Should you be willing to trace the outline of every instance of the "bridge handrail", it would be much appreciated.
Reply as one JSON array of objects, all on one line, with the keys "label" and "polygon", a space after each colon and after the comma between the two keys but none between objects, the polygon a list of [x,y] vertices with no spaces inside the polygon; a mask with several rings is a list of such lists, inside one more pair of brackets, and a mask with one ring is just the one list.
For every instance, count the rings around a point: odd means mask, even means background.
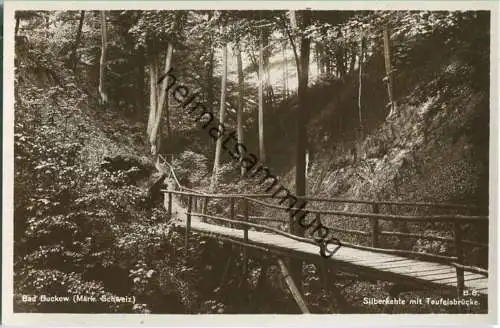
[{"label": "bridge handrail", "polygon": [[460,264],[461,263],[452,262],[450,264],[459,269],[470,272],[484,275],[488,277],[488,270],[475,266],[471,266]]},{"label": "bridge handrail", "polygon": [[423,202],[398,201],[396,200],[365,200],[347,199],[337,198],[315,197],[299,197],[305,201],[318,202],[348,203],[371,204],[376,203],[382,205],[412,206],[427,207],[455,208],[472,209],[481,209],[481,207],[475,205],[469,204],[445,203]]},{"label": "bridge handrail", "polygon": [[[479,209],[482,209],[476,205],[468,204],[438,203],[428,202],[389,201],[379,200],[370,200],[348,199],[336,198],[314,197],[302,196],[301,199],[305,201],[320,202],[339,203],[370,204],[406,206],[423,206],[447,208]],[[275,198],[276,194],[210,194],[183,186],[180,183],[171,164],[161,155],[158,155],[161,160],[167,165],[177,185],[178,190],[182,190],[212,198],[233,198],[237,197],[240,198],[244,197],[257,198]],[[162,190],[164,193],[166,190]]]},{"label": "bridge handrail", "polygon": [[[170,173],[173,177],[176,183],[178,190],[184,190],[191,193],[199,195],[208,196],[209,194],[204,193],[204,192],[188,188],[180,184],[180,183],[171,164],[167,161],[166,160],[162,155],[158,155],[161,160],[168,166]],[[164,191],[163,189],[162,192]]]},{"label": "bridge handrail", "polygon": [[275,233],[295,240],[301,242],[303,242],[318,246],[318,244],[312,239],[307,238],[298,236],[282,231],[278,229],[263,225],[239,220],[229,219],[211,215],[200,213],[195,212],[191,212],[191,215],[194,216],[202,217],[210,219],[218,220],[230,223],[242,225],[255,228],[267,230]]},{"label": "bridge handrail", "polygon": [[[456,241],[453,238],[429,235],[411,233],[388,231],[379,231],[379,234],[382,235],[413,238],[432,240],[448,242],[452,242]],[[289,224],[289,219],[278,219],[274,217],[266,216],[249,216],[249,219],[268,222],[275,222],[280,223]],[[370,236],[370,233],[365,231],[350,229],[335,227],[327,226],[327,228],[335,231],[348,233],[355,234],[359,234],[365,236]],[[474,241],[467,240],[463,240],[462,243],[467,244],[474,246],[481,247],[488,247],[488,244]],[[243,215],[240,214],[235,216],[242,219]]]},{"label": "bridge handrail", "polygon": [[[359,204],[365,204],[369,205],[374,204],[386,205],[407,206],[430,207],[452,208],[471,209],[483,209],[480,207],[475,205],[467,204],[444,203],[422,202],[397,201],[379,200],[366,200],[335,198],[307,197],[300,197],[302,200],[314,202],[346,203]],[[212,198],[217,198],[221,199],[226,198],[240,198],[244,197],[257,198],[276,198],[275,194],[260,194],[256,193],[244,194],[211,194],[192,189],[180,185],[180,189],[190,191],[208,196]],[[163,190],[161,191],[165,192],[168,190]]]},{"label": "bridge handrail", "polygon": [[[399,220],[431,222],[450,221],[455,221],[455,230],[462,222],[483,222],[489,220],[488,216],[450,215],[435,215],[419,216],[397,215],[374,213],[361,213],[342,211],[320,210],[311,209],[306,212],[318,214],[325,214],[367,218],[373,220]],[[373,245],[375,247],[357,245],[345,242],[341,242],[343,246],[386,254],[395,255],[400,255],[423,258],[438,262],[445,262],[456,267],[457,270],[473,272],[488,276],[488,271],[482,268],[460,264],[461,257],[453,256],[446,256],[405,250],[381,248],[377,247],[378,243]],[[255,195],[264,197],[266,195],[258,194],[246,194],[248,195],[237,194],[233,195],[229,194],[208,194],[194,191],[160,190],[165,193],[195,197],[203,197],[206,201],[211,198],[228,198],[245,200],[247,205],[251,202],[266,207],[290,211],[299,209],[272,204],[249,197]],[[190,212],[190,215],[236,224],[242,225],[246,234],[248,227],[267,230],[294,240],[304,242],[311,244],[318,245],[313,239],[297,236],[269,226],[238,220],[224,218],[203,213]],[[452,241],[479,246],[488,247],[487,244],[464,240],[460,236],[454,239],[443,237],[406,233],[398,233],[387,231],[376,231],[380,235],[394,235],[446,241]],[[348,229],[336,228],[331,229],[338,231],[344,231],[350,233],[358,232],[364,235],[371,235],[362,231],[352,231]],[[242,217],[248,219],[262,219],[266,217],[249,216],[247,212],[247,216],[236,215],[236,217]],[[375,202],[368,202],[373,205],[377,204],[376,200]],[[275,220],[285,223],[288,223],[284,220]]]},{"label": "bridge handrail", "polygon": [[[401,255],[418,257],[440,263],[446,263],[464,270],[488,276],[488,271],[482,268],[474,266],[468,266],[455,262],[458,258],[454,256],[447,256],[404,250],[379,248],[367,246],[358,245],[346,242],[342,242],[342,246],[344,246],[356,249],[372,251],[383,254],[394,255]],[[260,229],[267,230],[294,240],[307,243],[318,246],[318,244],[313,239],[296,236],[268,226],[253,223],[240,220],[229,219],[217,216],[194,212],[190,212],[191,215],[225,222]]]},{"label": "bridge handrail", "polygon": [[[305,209],[307,212],[316,214],[317,213],[321,214],[345,216],[349,217],[372,218],[393,221],[428,221],[432,222],[439,221],[453,221],[457,220],[464,221],[489,221],[489,216],[476,216],[455,214],[455,215],[450,214],[440,215],[414,216],[404,215],[380,214],[359,212],[337,211],[327,210]],[[270,208],[292,211],[301,210],[300,208],[291,208],[287,206],[278,205],[260,201],[242,194],[220,194],[222,195],[201,193],[196,194],[192,192],[176,191],[162,189],[161,192],[172,192],[173,194],[189,196],[189,195],[196,196],[202,196],[212,198],[232,198],[247,199],[252,202]],[[372,204],[377,204],[375,200]]]},{"label": "bridge handrail", "polygon": [[[195,216],[202,217],[245,226],[271,231],[277,234],[293,239],[297,241],[304,242],[318,246],[318,244],[312,239],[298,236],[282,231],[278,229],[263,225],[240,220],[228,219],[217,216],[194,212],[190,212],[191,216]],[[456,261],[457,257],[446,256],[430,254],[412,251],[392,249],[388,249],[371,247],[342,242],[342,246],[346,246],[352,248],[372,251],[392,255],[410,255],[422,257],[434,260],[440,262]]]},{"label": "bridge handrail", "polygon": [[[466,221],[489,220],[488,216],[478,216],[456,215],[437,215],[417,216],[382,214],[355,212],[308,209],[302,209],[305,211],[311,213],[337,215],[351,217],[374,218],[378,219],[395,221],[399,220],[410,221],[452,221],[457,220]],[[247,197],[242,197],[254,203],[271,208],[292,211],[300,210],[300,208],[291,208],[286,206],[271,204]]]}]

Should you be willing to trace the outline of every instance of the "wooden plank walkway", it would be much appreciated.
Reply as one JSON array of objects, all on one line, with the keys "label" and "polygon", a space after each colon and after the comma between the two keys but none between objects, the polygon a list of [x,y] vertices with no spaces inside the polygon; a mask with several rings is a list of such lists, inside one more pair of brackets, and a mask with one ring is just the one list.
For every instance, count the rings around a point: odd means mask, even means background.
[{"label": "wooden plank walkway", "polygon": [[[456,292],[457,284],[456,268],[450,265],[420,260],[416,260],[400,256],[385,254],[342,246],[330,259],[324,259],[319,252],[319,246],[293,240],[287,237],[267,232],[262,232],[249,229],[248,234],[248,242],[256,246],[272,252],[307,258],[316,257],[318,261],[334,261],[336,266],[346,271],[367,276],[371,276],[375,279],[385,280],[414,286],[420,289],[432,290],[436,292]],[[192,212],[191,230],[206,235],[231,241],[244,242],[244,231],[203,222]],[[488,295],[488,277],[476,273],[465,272],[465,289],[476,290],[481,295]],[[172,213],[178,214],[173,217],[178,225],[185,227],[186,221],[186,211],[179,206]]]},{"label": "wooden plank walkway", "polygon": [[[269,232],[262,232],[248,229],[248,243],[252,246],[282,255],[299,257],[316,261],[333,261],[336,267],[342,270],[375,280],[384,280],[414,287],[418,290],[431,290],[437,293],[457,293],[457,272],[455,266],[422,260],[411,259],[406,257],[359,249],[343,246],[329,259],[323,258],[319,252],[319,246],[294,240],[288,237]],[[202,222],[196,213],[191,213],[191,230],[216,238],[238,243],[244,242],[244,230]],[[477,273],[464,272],[464,288],[477,291],[480,295],[488,296],[488,277]],[[187,212],[173,196],[172,203],[172,214],[171,218],[178,226],[186,227]]]}]

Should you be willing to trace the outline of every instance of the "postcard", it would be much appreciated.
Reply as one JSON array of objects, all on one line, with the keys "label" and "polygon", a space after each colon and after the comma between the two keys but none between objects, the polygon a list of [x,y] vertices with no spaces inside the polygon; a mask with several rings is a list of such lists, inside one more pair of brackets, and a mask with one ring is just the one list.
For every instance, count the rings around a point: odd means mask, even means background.
[{"label": "postcard", "polygon": [[125,1],[118,2],[6,1],[4,5],[3,234],[3,320],[8,326],[139,325],[201,326],[210,325],[328,325],[451,324],[488,325],[497,321],[497,293],[498,81],[498,2],[403,2]]}]

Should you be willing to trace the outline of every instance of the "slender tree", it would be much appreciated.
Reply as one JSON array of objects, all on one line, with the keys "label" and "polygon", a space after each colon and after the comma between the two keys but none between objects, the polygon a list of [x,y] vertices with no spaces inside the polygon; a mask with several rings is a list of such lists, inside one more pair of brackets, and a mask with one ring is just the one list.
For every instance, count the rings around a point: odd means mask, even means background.
[{"label": "slender tree", "polygon": [[151,132],[149,137],[149,141],[151,146],[151,153],[153,156],[157,156],[160,148],[161,136],[160,138],[159,130],[164,109],[166,107],[166,111],[168,111],[168,99],[169,95],[167,89],[169,78],[167,74],[171,67],[173,52],[173,45],[170,41],[167,46],[167,50],[165,56],[165,65],[164,74],[161,81],[161,85],[158,85],[158,79],[155,80],[155,88],[160,88],[158,96],[158,90],[156,93],[158,97],[156,105],[157,105],[154,111],[154,119],[152,125]]},{"label": "slender tree", "polygon": [[[210,43],[209,48],[210,46],[209,55],[207,68],[206,75],[206,82],[207,106],[207,110],[213,113],[214,111],[213,105],[214,101],[214,96],[213,77],[215,62],[215,41],[212,35],[210,33],[208,37]],[[213,139],[208,135],[208,146],[211,153],[213,146]],[[207,22],[210,22],[213,17],[213,12],[209,11],[208,18]]]},{"label": "slender tree", "polygon": [[19,11],[16,11],[15,14],[15,36],[17,36],[19,30],[20,22],[20,18]]},{"label": "slender tree", "polygon": [[[355,68],[356,58],[356,50],[354,46],[355,45],[351,46],[350,53],[351,56],[349,62],[349,74],[351,74],[355,77],[355,76],[353,73]],[[354,83],[356,79],[354,78]]]},{"label": "slender tree", "polygon": [[284,102],[285,100],[286,102],[288,89],[287,84],[288,75],[287,68],[286,48],[286,41],[283,41],[282,46],[282,63],[283,79],[282,84],[283,82],[283,93],[282,98]]},{"label": "slender tree", "polygon": [[363,32],[362,31],[360,38],[360,43],[358,71],[359,71],[358,80],[358,113],[360,129],[361,134],[361,138],[363,138],[364,134],[364,130],[362,114],[362,78],[363,74],[364,56],[365,41]]},{"label": "slender tree", "polygon": [[266,157],[264,137],[264,123],[263,102],[264,102],[263,98],[264,76],[264,69],[263,38],[262,31],[260,31],[259,36],[259,78],[258,101],[258,120],[259,142],[259,157],[262,162],[266,162]]},{"label": "slender tree", "polygon": [[387,88],[390,111],[387,117],[391,117],[395,113],[396,109],[396,105],[394,101],[393,87],[392,74],[391,55],[390,48],[390,37],[389,26],[386,25],[383,32],[383,37],[384,53],[385,65],[386,75],[383,80],[386,82]]},{"label": "slender tree", "polygon": [[[310,44],[310,38],[305,36],[301,33],[301,37],[297,37],[300,41],[300,55],[298,54],[294,45],[294,39],[289,32],[289,38],[296,58],[298,77],[298,105],[296,117],[296,129],[297,133],[296,146],[296,155],[295,194],[299,200],[306,195],[306,157],[308,141],[307,140],[307,129],[308,115],[307,110],[308,106],[307,101],[307,88],[309,76]],[[292,275],[297,283],[301,281],[303,264],[301,260],[293,260],[290,262]],[[304,236],[304,228],[293,218],[291,217],[290,232],[300,236]],[[301,12],[302,24],[301,29],[302,33],[311,23],[311,12],[308,10]],[[294,32],[299,32],[296,15],[294,11],[289,12],[290,24]]]},{"label": "slender tree", "polygon": [[214,59],[214,51],[213,46],[211,46],[207,71],[207,104],[209,108],[208,109],[209,111],[213,111],[212,107],[213,105],[214,95],[212,83],[213,81]]},{"label": "slender tree", "polygon": [[[307,100],[307,87],[309,75],[310,38],[302,36],[301,38],[300,53],[300,72],[298,84],[298,103],[299,103],[296,120],[297,124],[296,165],[296,175],[295,179],[296,189],[296,196],[300,197],[306,195],[306,180],[305,163],[306,147],[308,143],[307,138],[307,129],[308,115],[307,111],[308,107]],[[302,12],[303,29],[310,25],[311,19],[311,12],[307,10]],[[300,225],[295,226],[295,234],[303,235]]]},{"label": "slender tree", "polygon": [[99,84],[98,89],[101,101],[105,105],[108,101],[108,97],[104,89],[104,78],[106,61],[107,43],[107,37],[106,16],[105,11],[101,11],[101,40],[102,42],[101,47],[101,51],[99,71]]},{"label": "slender tree", "polygon": [[145,65],[142,56],[137,60],[136,73],[136,78],[137,82],[136,86],[135,107],[135,114],[140,116],[137,118],[141,117],[145,110],[144,98],[145,82]]},{"label": "slender tree", "polygon": [[153,127],[156,119],[156,111],[158,100],[158,96],[157,94],[158,90],[157,86],[158,76],[158,60],[156,55],[151,55],[149,60],[149,64],[150,90],[150,107],[147,128],[147,134],[149,138],[152,134]]},{"label": "slender tree", "polygon": [[272,108],[274,102],[274,94],[271,82],[270,75],[270,62],[271,52],[270,35],[269,31],[267,27],[261,27],[260,29],[261,33],[263,50],[263,67],[265,79],[264,82],[264,87],[266,91],[266,103],[270,103]]},{"label": "slender tree", "polygon": [[[221,81],[221,95],[220,100],[219,123],[224,126],[225,116],[226,92],[227,76],[227,42],[223,46],[223,71]],[[220,162],[222,146],[222,138],[218,138],[216,144],[216,148],[214,162],[212,178],[210,189],[212,193],[217,189],[219,170]]]},{"label": "slender tree", "polygon": [[289,11],[288,14],[292,31],[290,31],[290,29],[286,23],[285,19],[282,20],[284,28],[285,31],[288,36],[290,43],[294,56],[296,64],[298,76],[300,76],[300,61],[299,54],[297,48],[297,46],[300,42],[300,40],[296,37],[294,35],[298,29],[296,16],[295,11]]},{"label": "slender tree", "polygon": [[[243,144],[244,142],[243,128],[242,124],[244,107],[244,76],[243,71],[242,56],[239,43],[236,43],[235,49],[236,53],[237,63],[238,76],[239,96],[238,100],[237,117],[237,142]],[[241,169],[241,176],[244,176],[245,172],[244,165],[240,165]]]},{"label": "slender tree", "polygon": [[85,16],[85,12],[83,9],[80,13],[79,24],[77,30],[75,41],[73,46],[73,50],[70,59],[70,64],[73,71],[76,71],[76,67],[78,62],[77,53],[78,48],[80,43],[82,31]]}]

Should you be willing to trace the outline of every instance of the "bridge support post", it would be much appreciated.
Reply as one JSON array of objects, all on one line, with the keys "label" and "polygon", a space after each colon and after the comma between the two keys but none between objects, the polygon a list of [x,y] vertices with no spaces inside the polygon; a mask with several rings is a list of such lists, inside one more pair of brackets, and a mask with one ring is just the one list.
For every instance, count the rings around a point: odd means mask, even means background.
[{"label": "bridge support post", "polygon": [[219,284],[219,288],[218,286],[214,291],[216,293],[221,292],[226,284],[226,282],[228,279],[229,274],[231,270],[230,270],[233,263],[233,248],[231,244],[225,243],[224,242],[223,250],[223,254],[224,256],[228,256],[228,258],[224,266],[224,267]]},{"label": "bridge support post", "polygon": [[[231,220],[235,220],[235,200],[232,196],[230,199],[230,218]],[[232,227],[232,223],[229,223],[229,226]]]},{"label": "bridge support post", "polygon": [[[460,222],[456,221],[455,220],[454,227],[455,250],[456,257],[459,264],[463,265],[463,250],[462,235],[462,231]],[[458,297],[462,297],[464,289],[464,272],[463,268],[459,268],[457,265],[456,269],[457,279],[457,291]]]},{"label": "bridge support post", "polygon": [[[372,247],[376,247],[375,248],[379,247],[379,222],[377,218],[370,218],[371,234],[371,241]],[[377,203],[372,203],[372,210],[374,214],[378,214],[379,212],[379,204]]]},{"label": "bridge support post", "polygon": [[168,210],[169,218],[171,221],[172,217],[172,193],[169,191],[167,191],[168,195]]},{"label": "bridge support post", "polygon": [[208,210],[208,206],[209,198],[210,197],[206,196],[204,198],[204,203],[202,212],[206,215]]},{"label": "bridge support post", "polygon": [[278,263],[286,283],[293,297],[302,313],[306,314],[310,313],[305,302],[302,297],[299,290],[296,285],[283,260],[279,259],[278,258]]},{"label": "bridge support post", "polygon": [[198,213],[199,211],[199,198],[197,196],[193,196],[194,212]]},{"label": "bridge support post", "polygon": [[188,253],[188,247],[189,235],[191,227],[191,214],[192,208],[193,196],[191,195],[189,195],[188,200],[188,204],[186,220],[185,242],[185,255],[187,259]]},{"label": "bridge support post", "polygon": [[[294,280],[298,283],[299,290],[302,290],[302,282],[303,260],[295,258],[289,258],[288,261],[290,268],[290,270]],[[294,211],[290,213],[289,220],[290,224],[289,228],[289,232],[297,236],[304,237],[306,229],[299,224],[297,215]],[[297,203],[294,203],[293,200],[290,200],[290,207],[301,207],[297,204],[303,204],[304,200],[298,196]]]},{"label": "bridge support post", "polygon": [[[244,277],[245,281],[247,279],[248,271],[248,256],[247,251],[248,253],[247,247],[243,247],[243,265]],[[249,214],[248,199],[244,199],[243,207],[244,211],[244,220],[247,224],[249,221]],[[245,224],[243,228],[244,230],[244,240],[245,244],[248,244],[248,226]]]}]

